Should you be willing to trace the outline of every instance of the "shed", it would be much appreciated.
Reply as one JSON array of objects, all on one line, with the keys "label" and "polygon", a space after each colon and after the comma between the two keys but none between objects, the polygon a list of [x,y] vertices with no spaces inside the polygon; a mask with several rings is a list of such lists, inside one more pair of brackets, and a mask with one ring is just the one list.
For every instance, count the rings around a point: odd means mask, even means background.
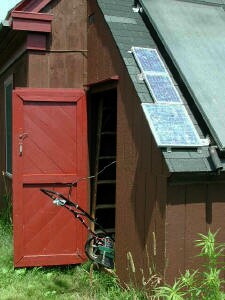
[{"label": "shed", "polygon": [[[137,278],[142,279],[142,268],[146,276],[148,271],[148,258],[157,271],[164,275],[166,280],[171,280],[187,268],[195,267],[198,261],[193,243],[198,232],[205,233],[209,228],[213,231],[220,228],[218,239],[225,242],[224,219],[225,198],[224,173],[224,140],[223,95],[224,35],[221,29],[224,25],[224,10],[222,1],[155,0],[125,1],[89,0],[34,1],[26,0],[21,2],[9,13],[0,30],[0,44],[1,144],[6,146],[0,155],[1,168],[6,171],[10,184],[12,176],[15,234],[15,266],[79,263],[86,260],[82,249],[86,234],[68,216],[51,208],[38,192],[41,186],[53,187],[61,192],[65,192],[65,184],[76,178],[96,174],[106,166],[110,166],[92,181],[89,187],[86,181],[78,184],[74,197],[84,208],[89,207],[91,212],[109,230],[115,232],[116,244],[116,270],[122,281],[128,281],[127,253],[131,251],[137,272]],[[185,110],[185,118],[198,139],[198,144],[177,144],[174,140],[172,145],[160,143],[158,137],[167,135],[165,122],[158,133],[145,107],[159,107],[155,115],[161,114],[160,105],[148,84],[147,76],[134,54],[134,47],[153,51],[163,66],[166,76],[180,101],[178,110]],[[176,104],[167,103],[167,109],[174,111]],[[11,102],[13,107],[13,131],[11,120]],[[163,98],[165,94],[159,87],[158,91]],[[183,135],[178,125],[177,134]]]},{"label": "shed", "polygon": [[[60,191],[65,192],[65,184],[88,175],[86,113],[86,97],[83,86],[86,81],[86,4],[82,1],[38,1],[22,1],[10,11],[6,19],[1,25],[0,48],[1,57],[0,62],[1,126],[1,142],[3,146],[1,153],[1,170],[4,170],[10,185],[12,181],[13,199],[14,250],[14,267],[80,263],[86,260],[83,247],[87,234],[80,224],[74,225],[74,220],[63,211],[59,211],[40,193],[40,187],[51,187]],[[83,208],[87,208],[87,182],[83,181],[73,190],[74,196]],[[1,183],[1,194],[5,193]]]}]

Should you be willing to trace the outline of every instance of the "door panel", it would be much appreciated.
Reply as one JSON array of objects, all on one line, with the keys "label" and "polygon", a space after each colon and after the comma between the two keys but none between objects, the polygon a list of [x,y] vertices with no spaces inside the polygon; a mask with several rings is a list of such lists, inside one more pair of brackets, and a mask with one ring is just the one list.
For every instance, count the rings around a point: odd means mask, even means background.
[{"label": "door panel", "polygon": [[[63,184],[71,182],[78,178],[87,176],[87,148],[86,103],[84,91],[80,90],[54,89],[28,89],[16,89],[13,93],[13,212],[14,234],[14,263],[16,267],[27,266],[70,264],[82,263],[86,258],[84,252],[84,245],[86,238],[86,231],[78,221],[74,219],[73,215],[61,207],[56,207],[52,204],[50,199],[40,192],[41,187],[53,189],[66,195],[68,189]],[[87,208],[87,181],[81,181],[73,190],[72,199],[85,209]]]},{"label": "door panel", "polygon": [[[24,148],[24,173],[37,173],[42,172],[62,174],[76,172],[77,162],[77,142],[75,137],[76,131],[76,106],[73,102],[70,106],[68,103],[58,103],[58,105],[52,104],[51,102],[45,103],[41,102],[37,103],[34,102],[24,105],[24,126],[33,132],[29,139],[29,143]],[[23,143],[26,144],[26,137]]]}]

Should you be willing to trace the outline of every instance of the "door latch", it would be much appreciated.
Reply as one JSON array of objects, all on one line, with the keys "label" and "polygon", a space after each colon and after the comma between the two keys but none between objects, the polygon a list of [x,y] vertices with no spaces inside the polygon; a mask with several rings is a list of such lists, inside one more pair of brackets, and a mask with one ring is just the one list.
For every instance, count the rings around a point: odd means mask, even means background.
[{"label": "door latch", "polygon": [[28,135],[28,133],[23,133],[19,135],[19,156],[22,156],[23,150],[23,141]]}]

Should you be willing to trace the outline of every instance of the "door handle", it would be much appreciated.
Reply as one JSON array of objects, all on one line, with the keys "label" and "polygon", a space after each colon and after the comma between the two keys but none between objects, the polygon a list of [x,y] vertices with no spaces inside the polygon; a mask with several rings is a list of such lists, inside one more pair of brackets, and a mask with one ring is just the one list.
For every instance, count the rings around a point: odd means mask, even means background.
[{"label": "door handle", "polygon": [[23,150],[23,141],[28,135],[28,133],[23,133],[19,135],[19,156],[22,156]]}]

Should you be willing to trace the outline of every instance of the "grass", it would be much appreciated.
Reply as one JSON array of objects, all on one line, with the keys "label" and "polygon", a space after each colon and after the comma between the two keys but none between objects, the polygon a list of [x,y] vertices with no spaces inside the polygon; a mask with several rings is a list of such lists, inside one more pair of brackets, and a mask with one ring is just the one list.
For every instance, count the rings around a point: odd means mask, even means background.
[{"label": "grass", "polygon": [[125,290],[120,287],[116,277],[97,270],[91,271],[91,263],[78,266],[57,267],[45,268],[40,267],[25,269],[27,268],[15,269],[13,267],[12,232],[11,226],[0,220],[0,298],[2,300],[51,299],[64,299],[68,300],[73,299],[91,300],[122,299],[120,300],[146,299],[143,294],[131,288],[129,290]]},{"label": "grass", "polygon": [[68,300],[72,299],[93,300],[108,300],[112,299],[125,300],[146,300],[144,299],[169,300],[225,300],[225,295],[224,291],[225,283],[224,279],[222,275],[225,269],[224,263],[225,247],[225,243],[217,243],[216,238],[217,233],[211,233],[210,229],[207,235],[199,234],[199,239],[194,242],[200,250],[199,256],[203,258],[204,262],[200,269],[192,270],[188,270],[183,274],[176,278],[173,285],[168,285],[162,282],[160,277],[154,271],[150,266],[148,252],[146,247],[146,252],[148,260],[149,277],[145,278],[143,272],[142,285],[142,292],[137,290],[136,274],[136,270],[131,252],[127,252],[128,270],[130,277],[130,283],[125,291],[120,285],[116,275],[104,273],[97,270],[93,270],[93,266],[90,262],[79,266],[49,267],[24,268],[14,269],[13,265],[12,228],[9,207],[9,212],[4,216],[0,215],[0,300],[14,300],[63,299]]},{"label": "grass", "polygon": [[49,267],[24,268],[14,269],[13,264],[12,233],[12,227],[9,222],[6,222],[0,219],[0,300],[53,299],[63,299],[68,300],[72,299],[93,300],[108,300],[112,299],[125,300],[143,300],[147,299],[178,300],[225,300],[225,295],[224,290],[225,282],[221,273],[225,269],[223,261],[224,260],[225,244],[216,242],[216,234],[209,231],[207,235],[199,234],[200,238],[196,242],[196,246],[200,248],[199,256],[205,259],[201,269],[193,270],[188,270],[183,274],[176,278],[173,285],[163,284],[158,276],[149,268],[149,276],[148,280],[143,280],[143,291],[138,291],[136,283],[132,285],[136,280],[136,269],[130,251],[127,256],[130,267],[131,283],[126,290],[121,287],[116,276],[105,273],[98,270],[93,270],[93,266],[90,262],[79,266]]}]

